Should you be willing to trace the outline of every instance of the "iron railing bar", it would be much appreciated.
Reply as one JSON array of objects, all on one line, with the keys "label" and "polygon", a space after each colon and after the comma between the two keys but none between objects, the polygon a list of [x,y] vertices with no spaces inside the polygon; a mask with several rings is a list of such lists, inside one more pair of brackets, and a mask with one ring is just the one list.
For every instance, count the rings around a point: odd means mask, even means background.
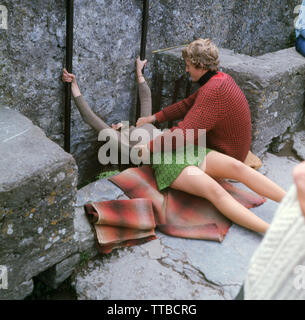
[{"label": "iron railing bar", "polygon": [[[66,68],[69,73],[72,73],[72,69],[73,47],[73,10],[74,12],[73,0],[66,0]],[[71,129],[71,83],[65,83],[65,112],[64,135],[64,147],[65,151],[70,153]]]}]

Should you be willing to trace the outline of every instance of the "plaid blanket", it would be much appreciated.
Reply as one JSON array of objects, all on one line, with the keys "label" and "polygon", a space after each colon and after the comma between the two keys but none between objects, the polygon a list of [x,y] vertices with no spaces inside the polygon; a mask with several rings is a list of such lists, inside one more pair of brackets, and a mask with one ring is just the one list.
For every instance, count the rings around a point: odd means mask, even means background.
[{"label": "plaid blanket", "polygon": [[94,225],[96,239],[99,245],[97,246],[102,253],[108,253],[117,247],[130,246],[156,239],[155,231],[154,230],[156,226],[151,201],[145,199],[134,199],[130,200],[121,200],[103,201],[91,203],[85,205],[85,211],[89,220]]},{"label": "plaid blanket", "polygon": [[[205,199],[169,188],[159,192],[151,167],[146,165],[138,168],[130,168],[108,179],[122,189],[131,200],[117,200],[91,203],[85,205],[86,212],[94,225],[101,252],[106,253],[117,247],[128,246],[145,242],[156,238],[153,229],[156,227],[165,234],[178,237],[210,240],[222,242],[231,224],[230,220],[220,213],[212,203]],[[265,199],[251,192],[239,189],[225,180],[217,180],[235,199],[248,208],[256,207],[264,203]]]}]

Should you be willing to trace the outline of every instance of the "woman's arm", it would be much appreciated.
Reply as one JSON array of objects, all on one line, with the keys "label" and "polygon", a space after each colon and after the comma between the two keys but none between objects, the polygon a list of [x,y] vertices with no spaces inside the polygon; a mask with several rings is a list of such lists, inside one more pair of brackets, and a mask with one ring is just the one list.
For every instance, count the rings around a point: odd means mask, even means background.
[{"label": "woman's arm", "polygon": [[105,129],[110,128],[107,124],[94,113],[88,105],[83,96],[81,94],[80,96],[74,97],[74,101],[85,123],[86,123],[92,127],[95,131],[99,133],[101,130]]},{"label": "woman's arm", "polygon": [[151,91],[145,80],[144,76],[142,72],[147,63],[147,60],[140,60],[139,56],[136,60],[136,72],[139,91],[140,104],[140,108],[141,112],[140,113],[140,117],[148,117],[152,115],[152,106]]},{"label": "woman's arm", "polygon": [[166,121],[170,121],[179,120],[185,117],[186,113],[190,110],[194,103],[196,99],[198,92],[199,91],[197,91],[193,93],[193,94],[186,98],[180,101],[168,106],[164,108],[156,114],[156,118],[159,123],[165,122]]},{"label": "woman's arm", "polygon": [[[156,120],[159,124],[160,123],[167,121],[172,121],[182,119],[191,108],[193,105],[197,95],[197,91],[187,98],[172,105],[166,107],[160,111],[151,116],[148,116],[139,118],[136,124],[136,127],[139,127],[146,123],[154,123]],[[139,86],[142,85],[141,83]]]},{"label": "woman's arm", "polygon": [[138,127],[143,125],[147,123],[152,123],[156,120],[155,116],[152,116],[152,106],[151,91],[145,80],[144,76],[142,72],[147,63],[147,60],[140,60],[140,56],[136,60],[136,73],[139,91],[140,107],[141,112],[140,113],[140,117],[137,121],[137,122],[136,126]]},{"label": "woman's arm", "polygon": [[[213,129],[222,119],[221,107],[221,103],[219,103],[219,93],[217,88],[211,89],[207,92],[200,88],[196,93],[196,98],[183,120],[176,125],[157,137],[149,142],[149,149],[151,152],[159,151],[175,150],[177,147],[182,146],[182,143],[188,144],[189,143],[196,143],[200,141],[199,138],[202,137],[207,132]],[[192,130],[194,136],[186,134],[188,130]],[[176,140],[171,138],[176,135]],[[172,140],[172,144],[168,142]],[[177,141],[180,143],[177,145]]]},{"label": "woman's arm", "polygon": [[92,127],[95,131],[99,132],[104,129],[109,128],[110,128],[107,124],[94,113],[88,105],[81,93],[77,83],[76,78],[74,74],[68,73],[66,69],[63,69],[63,73],[62,80],[65,82],[69,82],[71,83],[71,87],[72,95],[74,99],[76,105],[84,121],[85,122]]},{"label": "woman's arm", "polygon": [[71,73],[67,73],[69,72],[64,68],[62,78],[63,82],[67,82],[71,83],[71,88],[72,94],[74,98],[80,96],[81,94],[80,90],[77,83],[75,75]]},{"label": "woman's arm", "polygon": [[293,171],[293,175],[294,181],[296,185],[297,189],[297,193],[300,206],[304,216],[305,218],[305,161],[296,166]]}]

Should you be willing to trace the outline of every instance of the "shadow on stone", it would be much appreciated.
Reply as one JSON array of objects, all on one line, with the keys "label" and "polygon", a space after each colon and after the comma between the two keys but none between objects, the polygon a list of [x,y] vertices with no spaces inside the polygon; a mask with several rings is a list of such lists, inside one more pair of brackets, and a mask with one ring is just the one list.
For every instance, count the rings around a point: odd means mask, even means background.
[{"label": "shadow on stone", "polygon": [[71,277],[70,277],[63,282],[56,290],[42,282],[38,277],[34,277],[33,280],[34,284],[34,288],[32,294],[26,297],[25,300],[77,300],[77,296],[75,290],[71,284]]}]

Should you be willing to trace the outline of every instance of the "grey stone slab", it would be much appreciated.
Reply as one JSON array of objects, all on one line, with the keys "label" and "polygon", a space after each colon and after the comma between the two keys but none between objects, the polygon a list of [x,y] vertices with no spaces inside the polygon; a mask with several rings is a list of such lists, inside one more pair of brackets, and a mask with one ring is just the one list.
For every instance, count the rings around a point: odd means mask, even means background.
[{"label": "grey stone slab", "polygon": [[52,288],[55,289],[70,276],[80,261],[80,254],[76,253],[53,266],[47,270],[39,274],[39,279]]},{"label": "grey stone slab", "polygon": [[225,63],[221,63],[221,67],[223,71],[228,73],[234,78],[245,94],[250,105],[253,130],[253,140],[251,148],[256,153],[260,155],[265,152],[274,139],[283,136],[287,132],[293,132],[301,122],[303,117],[304,93],[304,89],[305,79],[303,75],[305,70],[305,62],[302,56],[293,48],[289,48],[256,57],[246,58],[242,55],[240,63],[231,65],[230,59]]},{"label": "grey stone slab", "polygon": [[81,207],[86,203],[92,201],[92,202],[99,201],[104,201],[116,199],[119,197],[124,195],[124,192],[113,183],[107,179],[100,179],[78,190],[77,195],[77,200],[75,204],[76,207]]},{"label": "grey stone slab", "polygon": [[75,205],[74,226],[75,231],[74,236],[75,241],[78,242],[79,252],[87,252],[91,257],[95,256],[98,252],[96,248],[93,226],[89,222],[85,214],[84,208],[84,204],[91,202],[101,201],[105,201],[119,199],[129,199],[120,188],[107,179],[100,179],[100,180],[93,182],[82,188],[77,191],[77,197]]},{"label": "grey stone slab", "polygon": [[13,110],[1,107],[0,112],[0,242],[0,258],[1,264],[7,266],[9,283],[7,291],[0,290],[0,297],[11,298],[20,298],[21,292],[16,293],[15,288],[23,283],[27,283],[33,277],[77,251],[77,243],[73,240],[74,230],[73,220],[74,216],[74,203],[76,199],[77,169],[74,158],[55,143],[46,137],[45,133],[24,116]]},{"label": "grey stone slab", "polygon": [[[0,119],[0,141],[2,153],[0,157],[1,162],[0,173],[0,179],[1,191],[6,191],[20,184],[20,181],[28,179],[34,174],[40,173],[47,176],[48,171],[44,172],[46,168],[59,167],[67,162],[74,162],[73,156],[63,151],[61,147],[49,140],[41,129],[33,124],[30,120],[18,112],[6,107],[0,107],[1,116]],[[54,177],[54,183],[57,183],[65,179],[66,173],[64,172],[57,177]],[[73,181],[75,186],[77,182]]]},{"label": "grey stone slab", "polygon": [[2,290],[1,288],[1,300],[22,300],[27,296],[31,294],[34,288],[34,284],[32,279],[25,281],[15,286],[13,289],[9,290]]},{"label": "grey stone slab", "polygon": [[[157,231],[157,239],[143,245],[117,250],[108,255],[99,256],[74,276],[74,283],[79,299],[196,299],[230,300],[235,298],[241,287],[245,278],[250,259],[264,236],[234,224],[229,230],[222,243],[210,241],[177,238],[168,236]],[[258,170],[287,190],[293,182],[292,170],[299,161],[291,157],[279,157],[267,152],[262,159],[264,165]],[[270,224],[278,206],[276,202],[268,200],[262,205],[250,210]],[[237,187],[248,189],[245,185],[234,182]]]},{"label": "grey stone slab", "polygon": [[293,134],[293,149],[301,159],[305,160],[305,133],[304,131],[300,131]]},{"label": "grey stone slab", "polygon": [[95,244],[94,231],[88,220],[85,215],[84,207],[80,207],[75,209],[74,224],[74,229],[75,231],[74,236],[74,240],[78,243],[78,247],[80,252],[92,252],[92,256],[96,255],[98,253]]},{"label": "grey stone slab", "polygon": [[163,251],[163,247],[158,239],[143,245],[121,250],[111,256],[94,260],[89,263],[87,269],[76,276],[73,283],[78,293],[78,299],[83,300],[106,300],[110,299],[137,300],[143,299],[160,300],[172,300],[181,299],[185,300],[204,299],[223,299],[216,288],[208,284],[202,279],[192,278],[193,283],[190,286],[190,281],[183,272],[180,273],[174,270],[171,266],[163,264],[161,259],[164,255]]}]

